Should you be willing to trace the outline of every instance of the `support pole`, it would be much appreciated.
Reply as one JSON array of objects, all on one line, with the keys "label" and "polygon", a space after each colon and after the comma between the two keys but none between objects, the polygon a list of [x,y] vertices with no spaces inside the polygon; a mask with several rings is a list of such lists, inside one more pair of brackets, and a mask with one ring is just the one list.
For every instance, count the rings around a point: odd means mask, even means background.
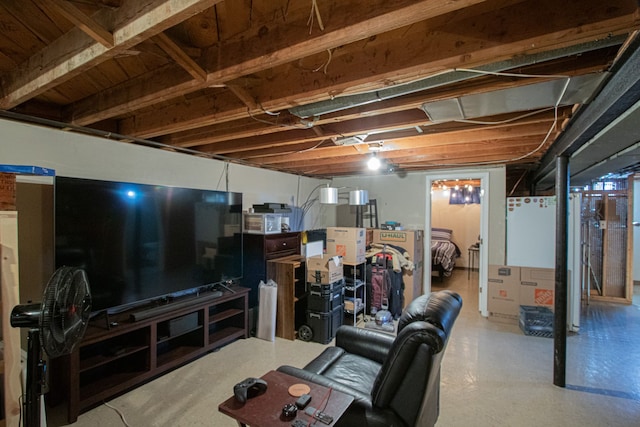
[{"label": "support pole", "polygon": [[565,388],[566,382],[566,360],[567,308],[567,292],[568,240],[568,214],[569,192],[569,169],[567,156],[557,156],[556,161],[556,196],[557,200],[556,211],[555,277],[554,322],[554,385]]}]

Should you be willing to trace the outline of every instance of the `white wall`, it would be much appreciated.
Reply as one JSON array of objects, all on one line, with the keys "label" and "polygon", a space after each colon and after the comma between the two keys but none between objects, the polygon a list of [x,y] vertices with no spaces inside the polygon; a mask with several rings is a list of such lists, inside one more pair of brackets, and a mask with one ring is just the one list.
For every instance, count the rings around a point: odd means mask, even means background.
[{"label": "white wall", "polygon": [[[225,168],[226,162],[95,137],[7,120],[0,119],[0,164],[39,166],[54,169],[58,176],[99,179],[239,192],[243,193],[244,210],[257,203],[268,202],[286,203],[296,207],[304,202],[315,187],[325,181],[230,163],[226,173]],[[305,228],[318,228],[335,225],[335,211],[316,203],[305,219]]]}]

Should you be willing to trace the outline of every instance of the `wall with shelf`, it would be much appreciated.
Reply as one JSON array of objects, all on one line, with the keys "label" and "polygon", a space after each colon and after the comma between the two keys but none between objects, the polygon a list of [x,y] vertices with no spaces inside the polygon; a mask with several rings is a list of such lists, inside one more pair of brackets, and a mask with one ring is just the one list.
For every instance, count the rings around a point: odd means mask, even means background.
[{"label": "wall with shelf", "polygon": [[[52,360],[51,373],[51,391],[47,396],[48,402],[54,406],[66,400],[68,421],[73,424],[80,413],[118,394],[240,338],[248,338],[248,288],[234,287],[234,292],[225,291],[221,296],[215,298],[203,297],[190,297],[193,303],[185,304],[189,299],[181,300],[176,309],[164,311],[160,314],[137,321],[131,320],[131,315],[135,310],[95,319],[90,323],[84,338],[78,349],[68,356]],[[117,326],[107,327],[110,323]]]}]

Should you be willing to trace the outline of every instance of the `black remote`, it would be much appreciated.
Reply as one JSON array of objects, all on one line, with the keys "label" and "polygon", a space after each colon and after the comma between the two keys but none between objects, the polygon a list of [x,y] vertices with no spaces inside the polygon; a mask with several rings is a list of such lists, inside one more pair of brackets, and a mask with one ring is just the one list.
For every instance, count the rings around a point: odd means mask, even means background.
[{"label": "black remote", "polygon": [[309,425],[310,424],[300,419],[295,419],[291,424],[292,427],[308,427]]},{"label": "black remote", "polygon": [[317,420],[323,423],[328,425],[332,423],[333,419],[330,415],[327,414],[312,407],[308,407],[305,411],[306,414],[311,416]]},{"label": "black remote", "polygon": [[308,394],[303,394],[297,399],[295,403],[298,408],[300,409],[304,409],[308,404],[311,400],[312,396]]}]

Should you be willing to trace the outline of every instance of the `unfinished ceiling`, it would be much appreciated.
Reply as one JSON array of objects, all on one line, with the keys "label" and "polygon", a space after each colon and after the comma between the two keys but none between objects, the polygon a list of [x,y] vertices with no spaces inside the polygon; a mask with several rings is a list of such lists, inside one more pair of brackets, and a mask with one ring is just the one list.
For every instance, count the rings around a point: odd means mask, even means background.
[{"label": "unfinished ceiling", "polygon": [[[374,154],[383,160],[383,173],[506,164],[510,174],[520,181],[527,172],[541,180],[548,179],[551,153],[580,152],[579,147],[596,142],[583,134],[553,151],[554,143],[615,75],[622,62],[637,45],[635,34],[640,24],[637,1],[464,0],[181,0],[6,0],[0,3],[0,39],[1,107],[3,116],[107,136],[116,142],[133,142],[308,176],[322,177],[367,174],[366,160]],[[584,162],[602,162],[596,154]]]}]

